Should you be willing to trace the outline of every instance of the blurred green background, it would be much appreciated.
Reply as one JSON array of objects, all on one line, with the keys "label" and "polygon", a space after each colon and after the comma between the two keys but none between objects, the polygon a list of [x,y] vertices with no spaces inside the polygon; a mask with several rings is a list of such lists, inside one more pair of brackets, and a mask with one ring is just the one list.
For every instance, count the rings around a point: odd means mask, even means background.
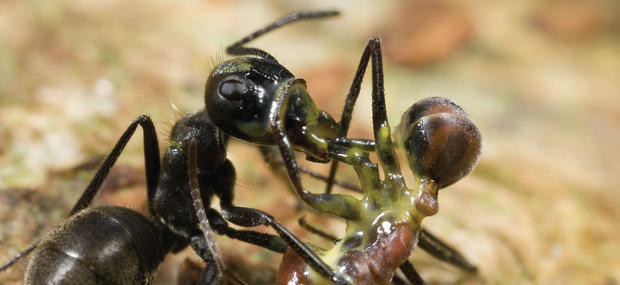
[{"label": "blurred green background", "polygon": [[[620,275],[620,192],[616,187],[620,165],[620,57],[620,2],[614,0],[500,1],[425,0],[405,1],[173,1],[85,1],[3,0],[0,7],[0,264],[62,220],[97,168],[84,164],[107,153],[129,123],[137,116],[148,113],[156,123],[163,150],[170,127],[182,114],[203,107],[203,84],[213,66],[226,57],[223,50],[229,44],[273,20],[292,11],[337,8],[343,13],[339,18],[296,24],[263,37],[251,45],[267,50],[298,77],[305,79],[318,106],[338,117],[365,43],[372,36],[381,36],[383,43],[388,114],[394,127],[403,111],[418,99],[430,96],[447,96],[462,106],[477,124],[484,138],[483,154],[475,172],[440,194],[440,213],[424,221],[427,228],[461,250],[481,271],[473,277],[415,250],[412,260],[429,284],[619,284]],[[305,240],[328,247],[327,243],[301,229],[295,221],[302,215],[334,233],[343,233],[343,223],[308,211],[297,212],[297,198],[287,190],[286,184],[267,169],[255,148],[233,141],[228,152],[238,171],[237,204],[269,211]],[[96,204],[115,204],[143,210],[145,196],[141,134],[131,142],[98,199]],[[227,265],[250,283],[272,283],[281,255],[218,237]],[[161,268],[157,282],[164,284],[193,279],[201,263],[189,249],[178,255],[170,256]],[[371,138],[368,76],[353,119],[351,136]],[[0,274],[0,284],[20,284],[27,260]],[[342,166],[338,178],[356,183],[354,172]],[[305,185],[318,191],[324,185],[306,178]],[[326,173],[326,166],[304,163]]]}]

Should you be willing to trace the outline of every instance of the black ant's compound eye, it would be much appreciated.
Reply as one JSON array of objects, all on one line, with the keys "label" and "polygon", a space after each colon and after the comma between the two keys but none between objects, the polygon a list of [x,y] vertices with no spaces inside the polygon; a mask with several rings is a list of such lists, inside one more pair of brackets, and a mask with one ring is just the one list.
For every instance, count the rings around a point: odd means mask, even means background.
[{"label": "black ant's compound eye", "polygon": [[398,127],[398,131],[413,171],[422,176],[432,179],[437,182],[440,188],[451,185],[472,171],[478,160],[481,148],[481,136],[476,126],[462,109],[448,98],[432,97],[421,100],[408,109],[404,114]]},{"label": "black ant's compound eye", "polygon": [[229,100],[233,100],[234,101],[242,99],[244,95],[249,92],[249,88],[243,83],[237,80],[232,79],[224,81],[220,84],[219,89],[219,93],[224,97]]}]

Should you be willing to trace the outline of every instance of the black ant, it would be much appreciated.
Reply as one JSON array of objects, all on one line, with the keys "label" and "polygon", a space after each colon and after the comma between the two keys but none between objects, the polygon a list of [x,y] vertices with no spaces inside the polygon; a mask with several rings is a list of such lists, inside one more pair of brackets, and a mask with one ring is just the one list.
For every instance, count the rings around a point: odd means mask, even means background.
[{"label": "black ant", "polygon": [[[336,124],[329,114],[318,109],[307,92],[304,80],[296,78],[265,51],[255,48],[243,47],[244,44],[276,28],[300,19],[325,17],[336,15],[335,11],[296,13],[286,16],[238,41],[227,49],[227,53],[244,56],[222,63],[214,70],[207,81],[205,98],[208,113],[218,127],[234,137],[253,143],[278,146],[293,187],[303,201],[315,209],[347,220],[347,234],[331,251],[315,250],[329,265],[329,271],[343,274],[347,282],[377,284],[387,283],[392,279],[394,271],[400,266],[412,282],[418,283],[422,280],[407,259],[417,242],[423,218],[434,214],[438,211],[437,198],[438,190],[452,184],[470,172],[477,162],[481,145],[481,137],[476,127],[460,107],[446,98],[431,98],[420,101],[405,112],[396,137],[399,147],[403,149],[418,180],[413,190],[406,187],[395,152],[385,109],[381,48],[379,38],[372,38],[363,53],[352,85],[346,100],[341,122]],[[351,165],[356,170],[364,191],[364,199],[360,200],[348,195],[338,194],[315,194],[303,189],[292,149],[303,151],[309,160],[326,163],[332,159]],[[365,70],[372,57],[372,94],[374,141],[347,139],[346,134]],[[284,258],[278,279],[281,284],[320,282],[326,276],[333,281],[333,274],[311,274],[296,254],[288,250]],[[377,165],[368,159],[368,152],[377,152],[386,179],[381,181]],[[328,189],[333,182],[334,165],[328,179]],[[233,217],[227,216],[227,220],[238,223]]]},{"label": "black ant", "polygon": [[[300,241],[271,216],[258,210],[233,206],[233,189],[235,181],[235,169],[226,156],[227,137],[213,122],[204,109],[186,115],[176,122],[171,132],[169,145],[160,164],[158,139],[152,122],[148,116],[140,116],[129,126],[120,138],[72,209],[67,219],[45,239],[34,243],[0,268],[2,272],[20,259],[36,249],[34,256],[30,261],[25,279],[28,283],[43,283],[58,280],[86,283],[90,280],[113,283],[148,283],[153,272],[169,251],[176,252],[190,245],[208,264],[201,275],[201,283],[206,284],[220,280],[222,265],[218,263],[209,239],[198,226],[213,224],[218,233],[279,252],[283,252],[291,247],[308,261],[318,271],[337,283],[346,283],[315,255],[309,247]],[[149,219],[129,209],[118,207],[89,207],[104,180],[139,124],[144,130],[144,145]],[[210,209],[208,217],[201,214],[202,221],[197,218],[192,203],[196,200],[190,197],[187,153],[190,141],[195,141],[200,147],[197,160],[199,196],[208,205],[213,195],[219,196],[222,212],[226,218],[238,225],[249,227],[264,225],[272,226],[279,236],[275,236],[251,231],[240,231],[228,227],[226,221],[216,212]],[[231,68],[243,68],[242,64],[235,66],[224,62],[216,71],[226,70],[227,66]],[[279,76],[279,70],[266,70],[264,75]],[[265,88],[270,88],[269,82],[263,82]],[[259,107],[247,103],[249,109]],[[118,232],[121,236],[108,234]],[[235,50],[233,45],[229,50]]]},{"label": "black ant", "polygon": [[[273,29],[298,20],[337,15],[335,11],[293,13],[254,33],[229,47],[227,52],[234,55],[247,55],[222,63],[216,68],[207,81],[206,96],[207,109],[188,114],[174,125],[170,139],[171,143],[166,151],[161,169],[156,134],[149,117],[141,116],[133,122],[120,139],[70,213],[70,217],[46,242],[34,244],[0,269],[4,269],[39,245],[43,257],[31,260],[28,272],[37,280],[62,277],[59,271],[49,271],[47,276],[30,273],[56,260],[45,255],[47,242],[59,242],[64,236],[79,235],[82,229],[72,229],[68,226],[82,224],[85,228],[94,225],[80,222],[92,213],[104,211],[106,219],[113,217],[106,212],[119,212],[122,217],[138,216],[135,212],[119,208],[99,208],[87,209],[107,174],[138,125],[143,125],[148,198],[151,220],[135,217],[126,219],[140,220],[143,225],[157,229],[152,238],[160,241],[160,257],[137,251],[131,256],[116,255],[126,261],[133,257],[137,262],[136,281],[145,281],[168,251],[177,251],[190,244],[207,263],[201,279],[204,283],[217,280],[221,274],[208,240],[197,225],[207,221],[196,217],[190,205],[193,201],[189,194],[189,184],[187,160],[190,140],[200,146],[197,155],[199,197],[208,204],[212,195],[219,196],[224,217],[235,224],[248,227],[268,225],[275,229],[280,237],[249,231],[240,231],[229,228],[218,213],[209,208],[206,216],[217,232],[283,253],[289,246],[316,271],[336,283],[349,283],[344,277],[337,274],[310,249],[267,214],[258,210],[233,206],[234,167],[226,158],[226,137],[221,131],[254,143],[275,144],[279,147],[294,187],[303,199],[316,209],[352,220],[356,218],[355,209],[360,202],[348,195],[314,194],[302,189],[297,167],[292,154],[293,147],[306,153],[310,160],[324,162],[334,159],[333,148],[343,147],[373,152],[376,144],[372,141],[345,139],[346,133],[365,67],[370,54],[365,52],[347,100],[342,121],[338,124],[326,113],[318,110],[307,93],[302,79],[296,79],[270,55],[259,49],[242,47],[245,43]],[[60,271],[81,270],[77,267],[61,267]],[[130,233],[131,238],[145,233],[139,231]],[[128,273],[117,268],[116,275]],[[328,184],[334,184],[332,171]],[[232,105],[221,98],[234,101]],[[101,278],[101,273],[94,273]],[[82,245],[78,242],[71,245]]]}]

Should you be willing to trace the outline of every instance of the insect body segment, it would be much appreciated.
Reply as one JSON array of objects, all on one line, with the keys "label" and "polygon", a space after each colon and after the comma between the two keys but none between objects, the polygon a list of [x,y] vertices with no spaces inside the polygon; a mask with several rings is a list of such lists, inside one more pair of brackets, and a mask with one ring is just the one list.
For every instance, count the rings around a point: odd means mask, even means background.
[{"label": "insect body segment", "polygon": [[[30,284],[140,284],[147,283],[153,278],[153,273],[173,245],[174,235],[165,228],[160,226],[134,211],[120,207],[99,207],[87,209],[73,216],[40,243],[27,270],[25,283]],[[84,239],[84,234],[90,238]]]},{"label": "insect body segment", "polygon": [[[417,102],[404,115],[395,135],[397,143],[405,152],[417,179],[412,189],[406,188],[386,114],[380,41],[377,37],[370,40],[363,53],[346,101],[341,121],[337,123],[330,115],[317,107],[309,94],[304,80],[296,77],[265,51],[243,45],[274,29],[301,19],[321,18],[337,15],[337,11],[294,12],[253,33],[227,48],[227,53],[239,56],[218,65],[207,79],[205,91],[205,108],[186,115],[175,123],[170,136],[170,143],[160,163],[156,131],[149,117],[140,115],[126,130],[72,210],[69,218],[43,242],[35,244],[0,269],[4,269],[35,247],[39,246],[29,266],[26,280],[35,283],[53,282],[65,278],[71,282],[136,284],[149,282],[154,271],[167,252],[176,252],[190,245],[207,264],[202,273],[200,284],[220,282],[223,267],[209,231],[280,252],[286,252],[278,274],[278,284],[388,284],[399,266],[411,282],[421,279],[407,259],[420,238],[423,248],[442,259],[467,269],[473,268],[458,253],[435,238],[429,238],[421,228],[421,220],[436,213],[438,191],[465,176],[475,166],[480,148],[480,134],[462,109],[447,99],[433,98]],[[347,219],[346,235],[330,249],[324,250],[307,245],[285,228],[273,217],[264,211],[234,205],[235,168],[225,155],[228,135],[262,146],[275,146],[279,150],[292,186],[301,199],[317,211]],[[117,207],[88,208],[108,173],[139,124],[143,127],[149,218],[128,209]],[[304,152],[308,160],[319,162],[334,161],[328,179],[328,190],[333,181],[337,161],[354,167],[364,196],[361,200],[346,194],[315,194],[303,188],[293,150]],[[372,72],[372,100],[374,141],[347,138],[346,135],[365,71],[370,61]],[[270,226],[278,235],[229,228],[228,222],[244,227]],[[213,195],[219,197],[221,212],[209,207]],[[369,159],[369,152],[375,152],[380,160],[378,164]],[[379,166],[384,171],[385,179],[380,179]]]},{"label": "insect body segment", "polygon": [[[251,56],[243,56],[223,62],[212,72],[207,81],[205,91],[205,102],[209,115],[222,130],[234,137],[257,144],[266,145],[272,145],[276,143],[274,139],[273,119],[276,115],[283,120],[283,127],[297,150],[304,151],[311,159],[325,161],[327,154],[327,142],[316,133],[334,136],[338,126],[328,113],[319,110],[308,93],[304,80],[298,80],[285,68],[273,60]],[[277,105],[278,101],[282,103],[281,107]]]},{"label": "insect body segment", "polygon": [[[440,187],[450,185],[469,173],[477,161],[480,148],[480,136],[475,126],[458,106],[447,99],[430,98],[415,104],[405,114],[399,128],[398,144],[404,147],[410,161],[423,161],[422,166],[413,163],[413,170],[418,175],[414,186],[411,190],[405,185],[396,155],[386,114],[383,86],[380,44],[378,39],[371,39],[364,53],[372,56],[373,89],[372,93],[373,123],[376,153],[386,178],[381,181],[377,165],[369,160],[367,151],[360,148],[329,145],[330,155],[335,159],[353,166],[361,183],[364,196],[359,204],[351,203],[360,215],[356,218],[348,217],[346,235],[327,251],[317,250],[318,254],[337,272],[344,273],[353,284],[386,284],[390,282],[396,269],[406,262],[418,240],[422,220],[438,211],[437,197]],[[300,264],[292,254],[285,254],[278,278],[279,284],[287,284],[302,275],[306,278],[292,284],[319,284],[326,283],[324,278],[307,270],[300,271],[301,266],[291,267],[287,264]],[[434,124],[420,124],[418,116],[425,120],[434,120]],[[359,66],[365,66],[368,61],[363,60]],[[442,112],[447,114],[435,115]]]}]

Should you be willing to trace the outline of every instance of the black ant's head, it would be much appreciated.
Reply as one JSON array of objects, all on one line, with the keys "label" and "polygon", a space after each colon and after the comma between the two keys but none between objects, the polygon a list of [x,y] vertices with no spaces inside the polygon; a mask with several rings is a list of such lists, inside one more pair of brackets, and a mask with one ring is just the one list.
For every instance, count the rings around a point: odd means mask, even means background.
[{"label": "black ant's head", "polygon": [[262,144],[270,144],[273,140],[269,119],[270,110],[278,89],[294,77],[287,69],[273,60],[259,57],[246,56],[232,59],[219,64],[210,75],[206,82],[205,99],[207,112],[216,125],[230,135],[246,141]]},{"label": "black ant's head", "polygon": [[462,109],[449,99],[440,97],[432,97],[418,101],[403,114],[401,121],[397,128],[399,142],[406,152],[412,170],[420,176],[434,180],[441,189],[456,182],[472,171],[478,160],[481,148],[481,136],[476,126]]}]

